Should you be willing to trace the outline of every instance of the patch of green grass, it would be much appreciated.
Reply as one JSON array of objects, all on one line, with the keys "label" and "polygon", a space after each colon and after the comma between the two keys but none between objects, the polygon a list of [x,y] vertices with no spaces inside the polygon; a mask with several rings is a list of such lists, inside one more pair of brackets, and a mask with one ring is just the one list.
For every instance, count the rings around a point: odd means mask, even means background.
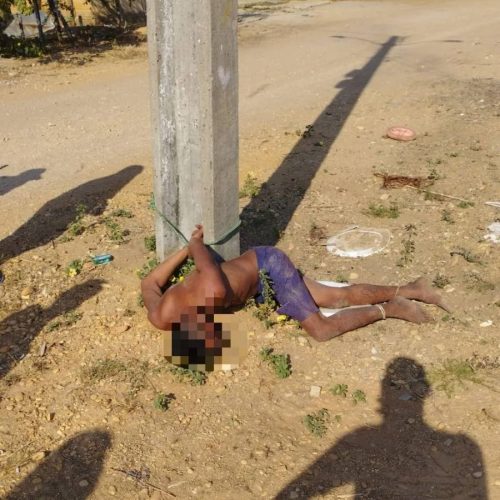
[{"label": "patch of green grass", "polygon": [[450,224],[454,224],[455,222],[455,221],[452,216],[452,214],[450,210],[444,209],[442,212],[441,220],[446,222]]},{"label": "patch of green grass", "polygon": [[[442,179],[443,177],[440,172],[438,172],[436,168],[431,168],[427,179],[435,181]],[[438,164],[442,163],[442,161],[437,159],[436,164]]]},{"label": "patch of green grass", "polygon": [[105,358],[98,360],[92,365],[83,369],[81,373],[81,378],[83,382],[94,383],[109,379],[114,379],[129,383],[128,397],[135,397],[146,385],[147,379],[147,375],[150,370],[150,366],[148,362],[135,359],[124,361],[116,359]]},{"label": "patch of green grass", "polygon": [[123,229],[118,223],[108,216],[107,218],[103,219],[107,230],[107,234],[110,240],[118,244],[124,243],[126,237],[131,233],[127,229]]},{"label": "patch of green grass", "polygon": [[71,277],[75,276],[81,273],[81,272],[83,268],[84,261],[81,259],[76,259],[72,261],[69,264],[65,269],[66,274]]},{"label": "patch of green grass", "polygon": [[358,389],[354,391],[353,390],[352,397],[353,403],[356,405],[362,402],[365,403],[366,403],[366,395],[363,390]]},{"label": "patch of green grass", "polygon": [[457,386],[465,386],[465,382],[481,383],[481,380],[473,367],[468,360],[448,359],[443,362],[440,367],[436,367],[429,371],[429,380],[432,386],[434,386],[436,390],[444,391],[450,399],[455,391]]},{"label": "patch of green grass", "polygon": [[111,216],[118,217],[129,218],[133,218],[134,216],[132,212],[128,210],[121,208],[117,209],[116,209],[111,212]]},{"label": "patch of green grass", "polygon": [[46,330],[47,332],[51,332],[56,330],[62,327],[68,327],[73,325],[77,322],[83,317],[83,313],[73,310],[67,312],[60,318],[53,321],[47,325]]},{"label": "patch of green grass", "polygon": [[142,294],[140,292],[137,298],[137,305],[142,308],[143,306],[144,308],[144,299]]},{"label": "patch of green grass", "polygon": [[155,396],[154,402],[154,406],[156,409],[166,412],[169,408],[170,404],[175,398],[174,394],[170,393],[171,394],[159,393]]},{"label": "patch of green grass", "polygon": [[195,386],[200,385],[204,385],[207,380],[207,376],[205,372],[174,366],[170,367],[170,371],[175,377],[179,382],[188,383]]},{"label": "patch of green grass", "polygon": [[348,393],[348,385],[346,384],[335,384],[330,390],[331,393],[336,396],[340,396],[346,398]]},{"label": "patch of green grass", "polygon": [[450,281],[444,274],[438,273],[435,277],[432,282],[433,286],[437,288],[442,289],[446,286],[450,284]]},{"label": "patch of green grass", "polygon": [[323,408],[314,413],[308,414],[302,419],[307,429],[314,435],[318,437],[321,437],[325,435],[327,430],[327,425],[330,419],[329,411],[325,408]]},{"label": "patch of green grass", "polygon": [[261,189],[261,185],[259,184],[255,175],[249,173],[246,177],[242,187],[239,193],[239,197],[242,198],[248,197],[253,198],[259,194]]},{"label": "patch of green grass", "polygon": [[82,369],[82,379],[86,381],[96,382],[115,377],[127,370],[127,366],[122,361],[114,359],[107,359],[109,358],[97,360],[92,366]]},{"label": "patch of green grass", "polygon": [[141,279],[145,278],[154,268],[158,266],[159,262],[157,258],[155,257],[153,258],[148,260],[143,266],[137,273],[138,277]]},{"label": "patch of green grass", "polygon": [[273,354],[273,349],[269,347],[263,347],[260,352],[260,356],[263,361],[268,363],[271,367],[275,373],[277,377],[282,379],[286,378],[290,376],[292,372],[291,367],[290,356],[287,354]]},{"label": "patch of green grass", "polygon": [[472,207],[475,205],[474,202],[468,201],[460,201],[457,206],[460,208],[464,209]]},{"label": "patch of green grass", "polygon": [[365,213],[373,217],[382,218],[390,218],[394,219],[399,217],[400,215],[399,207],[396,203],[392,203],[387,207],[381,204],[373,204],[373,203],[369,205],[368,209]]},{"label": "patch of green grass", "polygon": [[74,220],[69,224],[68,229],[69,234],[73,237],[77,236],[81,234],[85,231],[85,227],[83,223],[83,219],[87,211],[87,206],[81,203],[76,206],[76,215]]},{"label": "patch of green grass", "polygon": [[156,237],[153,233],[153,235],[147,236],[144,239],[144,244],[147,251],[156,251]]}]

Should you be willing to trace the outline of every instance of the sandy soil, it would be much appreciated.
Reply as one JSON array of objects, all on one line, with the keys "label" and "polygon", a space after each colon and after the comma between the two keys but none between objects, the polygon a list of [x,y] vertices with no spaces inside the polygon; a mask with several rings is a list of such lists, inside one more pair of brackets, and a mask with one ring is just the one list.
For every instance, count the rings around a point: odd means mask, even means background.
[{"label": "sandy soil", "polygon": [[[151,166],[146,47],[118,47],[93,58],[81,55],[46,64],[1,60],[0,253],[5,280],[0,287],[0,493],[7,498],[270,498],[500,498],[499,247],[483,239],[487,226],[500,216],[499,210],[483,203],[499,198],[500,51],[497,1],[484,0],[479,8],[468,1],[419,1],[291,2],[272,9],[250,8],[240,27],[240,77],[241,185],[249,172],[264,186],[255,198],[242,198],[242,247],[273,243],[288,252],[299,268],[314,278],[397,284],[423,275],[440,286],[453,314],[426,306],[435,322],[420,326],[389,319],[320,345],[291,323],[266,329],[249,311],[238,312],[235,319],[250,339],[249,355],[238,370],[210,374],[203,385],[192,385],[188,376],[176,374],[159,356],[160,334],[150,326],[140,305],[137,272],[152,256],[142,241],[153,232],[153,215],[148,206],[151,190]],[[356,261],[327,254],[323,240],[352,224],[391,230],[392,240],[382,253]],[[384,189],[375,173],[432,178],[430,191],[449,195],[442,198],[410,188]],[[290,357],[292,374],[281,380],[258,354],[266,345]],[[86,261],[76,277],[65,272],[72,261],[108,251],[115,257],[111,265],[97,267]],[[417,132],[416,141],[401,143],[383,137],[391,125],[409,126]],[[303,419],[326,408],[324,435],[313,435]],[[375,217],[370,205],[399,208],[397,218]],[[166,412],[154,406],[159,393],[171,395]],[[346,398],[330,391],[347,384]],[[319,397],[310,396],[311,386],[322,387]]]}]

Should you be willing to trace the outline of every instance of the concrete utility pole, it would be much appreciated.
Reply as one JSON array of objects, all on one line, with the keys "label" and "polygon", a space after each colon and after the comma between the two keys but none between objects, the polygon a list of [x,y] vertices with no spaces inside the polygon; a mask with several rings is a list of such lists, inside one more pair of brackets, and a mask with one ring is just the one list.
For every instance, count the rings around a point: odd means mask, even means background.
[{"label": "concrete utility pole", "polygon": [[[148,27],[151,97],[154,149],[154,195],[157,209],[188,238],[197,222],[204,224],[205,242],[216,242],[238,223],[239,212],[238,195],[238,92],[237,49],[237,0],[150,0],[148,4]],[[157,214],[156,224],[157,254],[161,258],[184,244],[161,216]],[[239,235],[237,231],[227,241],[213,248],[226,259],[239,255]]]}]

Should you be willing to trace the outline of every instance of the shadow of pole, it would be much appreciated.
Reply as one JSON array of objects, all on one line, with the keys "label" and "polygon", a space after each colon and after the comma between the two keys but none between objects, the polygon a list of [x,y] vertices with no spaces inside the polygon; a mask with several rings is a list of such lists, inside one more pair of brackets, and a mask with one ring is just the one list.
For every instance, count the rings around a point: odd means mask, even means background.
[{"label": "shadow of pole", "polygon": [[29,350],[31,343],[47,323],[59,316],[76,308],[84,302],[99,293],[102,288],[103,280],[89,280],[70,289],[61,294],[55,302],[48,308],[44,309],[38,304],[33,305],[12,314],[0,322],[0,378],[7,374],[18,361],[24,357]]},{"label": "shadow of pole", "polygon": [[[341,89],[312,124],[311,134],[305,134],[285,158],[282,163],[263,186],[259,194],[251,200],[241,213],[242,227],[241,233],[242,251],[257,245],[273,245],[277,243],[281,232],[285,230],[311,183],[314,177],[327,155],[362,93],[389,52],[401,39],[396,36],[391,36],[361,69],[352,71],[346,75],[346,79],[337,84],[336,88]],[[321,146],[314,146],[321,140]]]},{"label": "shadow of pole", "polygon": [[36,212],[26,223],[21,226],[12,234],[0,241],[0,263],[24,252],[48,243],[64,232],[77,215],[77,206],[82,203],[88,207],[88,212],[97,215],[104,211],[108,199],[112,197],[142,171],[144,167],[137,165],[131,165],[114,174],[89,181],[49,201]]},{"label": "shadow of pole", "polygon": [[61,447],[54,451],[31,473],[6,496],[4,500],[64,499],[83,500],[90,496],[95,488],[102,470],[107,450],[111,447],[112,440],[109,432],[98,430],[80,433],[66,441]]},{"label": "shadow of pole", "polygon": [[[381,388],[380,411],[384,418],[380,425],[361,427],[341,439],[277,494],[274,498],[280,500],[314,498],[338,494],[345,498],[394,499],[487,499],[486,475],[481,450],[477,444],[465,434],[453,434],[439,431],[426,424],[424,417],[424,399],[430,394],[430,388],[424,368],[417,361],[401,357],[393,360],[388,364]],[[354,486],[354,494],[332,491],[347,485]]]}]

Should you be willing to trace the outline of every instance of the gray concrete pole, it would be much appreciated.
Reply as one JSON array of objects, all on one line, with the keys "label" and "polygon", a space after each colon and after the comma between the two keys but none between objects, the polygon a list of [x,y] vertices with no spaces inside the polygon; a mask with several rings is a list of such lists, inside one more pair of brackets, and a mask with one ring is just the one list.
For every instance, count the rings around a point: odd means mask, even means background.
[{"label": "gray concrete pole", "polygon": [[[149,0],[148,5],[148,28],[154,159],[154,193],[157,207],[188,239],[196,223],[204,223],[206,243],[217,241],[237,224],[239,215],[238,192],[238,93],[237,48],[237,0]],[[157,215],[156,222],[157,254],[161,258],[184,244],[161,217]],[[227,259],[239,255],[239,233],[214,249]]]}]

